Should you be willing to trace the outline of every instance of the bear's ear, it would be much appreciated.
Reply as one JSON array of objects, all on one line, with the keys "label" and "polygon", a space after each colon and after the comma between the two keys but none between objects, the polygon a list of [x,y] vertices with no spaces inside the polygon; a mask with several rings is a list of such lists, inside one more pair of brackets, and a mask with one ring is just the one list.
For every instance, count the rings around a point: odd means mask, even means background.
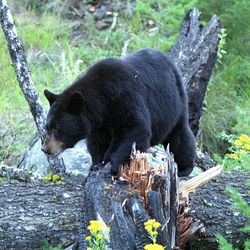
[{"label": "bear's ear", "polygon": [[45,98],[46,97],[49,102],[50,106],[54,103],[58,96],[58,95],[55,94],[46,89],[44,91]]},{"label": "bear's ear", "polygon": [[71,94],[69,104],[69,109],[72,113],[76,113],[84,109],[85,107],[85,103],[83,95],[78,91],[75,91]]}]

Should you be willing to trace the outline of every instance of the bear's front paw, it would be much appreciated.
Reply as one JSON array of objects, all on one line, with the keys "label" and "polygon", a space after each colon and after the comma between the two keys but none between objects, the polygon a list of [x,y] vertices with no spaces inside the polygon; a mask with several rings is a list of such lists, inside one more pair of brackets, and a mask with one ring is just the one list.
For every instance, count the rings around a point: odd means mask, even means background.
[{"label": "bear's front paw", "polygon": [[102,169],[104,169],[102,168],[106,165],[105,164],[99,163],[95,165],[91,165],[90,170],[91,171],[98,171]]},{"label": "bear's front paw", "polygon": [[114,164],[112,164],[111,171],[112,177],[113,175],[115,179],[119,179],[120,173],[120,169],[122,168],[118,165]]}]

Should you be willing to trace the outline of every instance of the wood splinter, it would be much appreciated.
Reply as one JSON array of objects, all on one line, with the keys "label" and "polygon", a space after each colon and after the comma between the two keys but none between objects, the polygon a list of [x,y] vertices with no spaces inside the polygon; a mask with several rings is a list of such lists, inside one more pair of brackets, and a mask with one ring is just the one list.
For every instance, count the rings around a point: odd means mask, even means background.
[{"label": "wood splinter", "polygon": [[[128,189],[131,194],[136,191],[144,198],[144,202],[148,212],[150,207],[148,196],[150,191],[153,190],[159,191],[164,201],[164,193],[168,193],[168,211],[172,207],[170,203],[171,197],[171,192],[173,192],[171,184],[167,183],[169,180],[171,183],[172,175],[175,172],[173,168],[175,164],[171,164],[173,157],[171,153],[167,151],[167,157],[163,167],[161,164],[157,170],[149,166],[149,154],[145,153],[140,153],[140,151],[133,149],[131,156],[130,168],[127,164],[121,169],[120,179],[126,181],[128,184]],[[178,186],[176,188],[178,200],[175,208],[177,212],[177,214],[178,240],[178,246],[181,247],[186,243],[198,232],[202,231],[203,235],[205,231],[204,225],[199,221],[193,221],[193,217],[188,214],[189,200],[187,195],[194,193],[196,189],[218,175],[222,172],[222,166],[216,166],[186,181],[176,182]],[[164,192],[162,191],[162,187],[164,187]]]}]

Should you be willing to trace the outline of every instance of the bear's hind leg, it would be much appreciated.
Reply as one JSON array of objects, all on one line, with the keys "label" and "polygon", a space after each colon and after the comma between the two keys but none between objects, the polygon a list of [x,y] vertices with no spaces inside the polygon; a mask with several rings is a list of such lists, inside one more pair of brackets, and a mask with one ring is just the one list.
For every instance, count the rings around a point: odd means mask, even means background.
[{"label": "bear's hind leg", "polygon": [[194,161],[196,153],[195,142],[195,140],[192,132],[187,122],[183,121],[179,122],[167,138],[163,143],[165,150],[168,144],[170,145],[170,150],[174,155],[175,162],[177,163],[178,167],[178,176],[185,176],[189,175],[192,171],[194,166]]}]

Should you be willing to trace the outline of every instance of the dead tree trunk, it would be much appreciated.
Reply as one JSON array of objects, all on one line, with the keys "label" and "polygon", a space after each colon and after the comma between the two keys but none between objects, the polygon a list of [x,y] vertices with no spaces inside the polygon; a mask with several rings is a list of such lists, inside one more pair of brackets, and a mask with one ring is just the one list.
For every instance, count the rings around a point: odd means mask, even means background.
[{"label": "dead tree trunk", "polygon": [[218,35],[223,26],[222,22],[218,18],[217,16],[213,16],[206,27],[203,26],[200,19],[200,13],[196,7],[188,12],[183,21],[179,31],[179,36],[174,46],[170,50],[168,54],[176,63],[180,69],[184,84],[186,87],[188,95],[189,115],[189,124],[195,136],[197,135],[199,128],[199,121],[202,115],[202,107],[207,85],[210,79],[217,57],[217,51],[219,39]]},{"label": "dead tree trunk", "polygon": [[[28,103],[37,128],[38,133],[43,143],[45,136],[45,128],[46,116],[41,102],[38,94],[33,83],[24,51],[22,44],[18,36],[7,2],[7,0],[0,0],[0,19],[1,25],[7,41],[10,55],[17,78],[20,87]],[[54,173],[60,173],[61,175],[65,175],[65,167],[63,161],[61,157],[55,158],[47,156],[48,161],[50,165],[51,169]]]},{"label": "dead tree trunk", "polygon": [[87,249],[89,243],[84,239],[91,234],[87,230],[90,220],[95,220],[104,221],[110,229],[110,248],[118,250],[143,250],[144,246],[151,243],[149,236],[143,225],[150,217],[161,223],[162,227],[158,236],[158,243],[166,246],[167,250],[173,249],[178,243],[177,213],[178,195],[178,187],[177,166],[174,162],[172,156],[167,157],[166,165],[162,168],[162,174],[158,173],[154,174],[147,170],[148,154],[133,154],[133,160],[130,165],[130,169],[122,171],[120,180],[115,185],[110,172],[110,164],[98,173],[92,172],[86,181],[85,187],[83,191],[83,206],[81,214],[79,242],[74,249]]}]

